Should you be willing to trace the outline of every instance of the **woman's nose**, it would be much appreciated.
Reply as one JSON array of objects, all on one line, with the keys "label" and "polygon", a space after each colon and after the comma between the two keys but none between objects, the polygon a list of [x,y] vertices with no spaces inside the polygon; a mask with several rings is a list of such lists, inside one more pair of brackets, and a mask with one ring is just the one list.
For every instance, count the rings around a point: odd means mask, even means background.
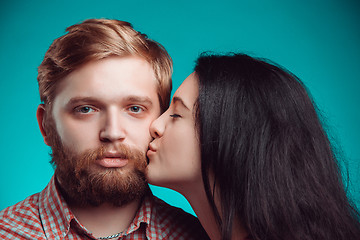
[{"label": "woman's nose", "polygon": [[165,117],[166,112],[164,112],[160,117],[154,120],[150,126],[150,133],[153,138],[158,138],[162,137],[165,129],[164,115]]}]

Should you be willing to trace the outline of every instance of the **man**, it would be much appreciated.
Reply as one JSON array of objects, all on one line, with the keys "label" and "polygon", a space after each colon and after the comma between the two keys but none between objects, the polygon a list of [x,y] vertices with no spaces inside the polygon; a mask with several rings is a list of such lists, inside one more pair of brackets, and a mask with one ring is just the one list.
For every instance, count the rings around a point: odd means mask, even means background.
[{"label": "man", "polygon": [[170,99],[172,64],[170,57],[162,46],[134,30],[129,23],[115,20],[93,19],[67,28],[68,33],[53,42],[38,70],[38,79],[40,95],[43,104],[39,105],[37,112],[38,123],[45,142],[52,150],[52,163],[55,168],[55,173],[49,184],[42,192],[32,195],[21,202],[0,212],[0,239],[7,239],[202,239],[207,238],[196,218],[163,202],[152,195],[143,175],[146,164],[146,152],[150,141],[149,126],[167,107]]}]

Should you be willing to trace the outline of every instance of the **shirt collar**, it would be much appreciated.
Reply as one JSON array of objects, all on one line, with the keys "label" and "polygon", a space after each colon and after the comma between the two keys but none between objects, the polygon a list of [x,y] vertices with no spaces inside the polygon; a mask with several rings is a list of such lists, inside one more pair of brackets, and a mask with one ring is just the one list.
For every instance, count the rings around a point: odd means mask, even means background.
[{"label": "shirt collar", "polygon": [[[68,234],[70,227],[71,220],[75,220],[80,228],[84,228],[76,219],[56,186],[54,174],[49,183],[44,190],[40,193],[39,206],[40,215],[41,221],[44,227],[44,231],[47,239],[62,239]],[[136,214],[134,219],[126,231],[127,235],[139,229],[141,224],[142,223],[146,224],[146,235],[148,239],[152,239],[151,236],[161,236],[160,229],[156,225],[156,218],[151,218],[154,205],[152,192],[149,187],[148,190]]]},{"label": "shirt collar", "polygon": [[44,190],[40,193],[39,206],[40,215],[41,221],[43,225],[44,231],[47,239],[61,239],[66,236],[69,230],[70,226],[70,222],[75,218],[65,201],[58,190],[55,183],[55,178],[54,174],[49,183]]},{"label": "shirt collar", "polygon": [[141,227],[139,226],[143,223],[146,224],[146,234],[148,239],[152,239],[148,235],[150,234],[151,237],[151,233],[152,232],[148,233],[149,225],[150,227],[152,225],[151,221],[152,209],[153,202],[152,201],[153,196],[149,188],[148,191],[143,200],[132,222],[126,232],[126,234],[129,234],[135,231]]}]

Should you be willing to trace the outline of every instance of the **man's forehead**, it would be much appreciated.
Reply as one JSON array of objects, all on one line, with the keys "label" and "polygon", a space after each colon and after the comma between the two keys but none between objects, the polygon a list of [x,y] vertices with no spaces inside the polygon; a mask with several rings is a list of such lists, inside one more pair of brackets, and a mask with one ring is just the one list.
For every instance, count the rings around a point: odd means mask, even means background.
[{"label": "man's forehead", "polygon": [[129,95],[138,98],[145,98],[147,97],[151,99],[158,98],[158,82],[151,67],[147,63],[144,65],[143,60],[135,58],[124,59],[116,57],[114,62],[112,58],[101,62],[101,65],[97,65],[99,61],[92,63],[78,70],[71,73],[60,81],[56,89],[56,97],[60,95],[67,95],[68,99],[80,97],[91,97],[109,99],[122,97],[124,96],[130,99]]}]

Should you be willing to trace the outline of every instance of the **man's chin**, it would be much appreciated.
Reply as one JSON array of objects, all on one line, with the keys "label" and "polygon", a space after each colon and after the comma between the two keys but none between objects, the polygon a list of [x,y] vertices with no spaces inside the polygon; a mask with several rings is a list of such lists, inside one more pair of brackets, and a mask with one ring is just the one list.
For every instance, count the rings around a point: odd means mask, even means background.
[{"label": "man's chin", "polygon": [[142,198],[148,188],[144,175],[141,171],[136,170],[130,171],[124,168],[103,168],[99,169],[97,166],[97,171],[90,171],[92,172],[82,171],[77,174],[72,174],[73,178],[68,175],[65,178],[61,176],[57,176],[61,190],[67,202],[71,205],[75,205],[84,207],[87,206],[98,206],[105,203],[111,204],[115,206],[122,206],[137,199]]},{"label": "man's chin", "polygon": [[[145,180],[144,173],[146,166],[146,156],[144,152],[122,144],[103,145],[96,149],[91,149],[79,154],[69,148],[63,146],[58,135],[53,133],[52,140],[52,157],[55,164],[55,174],[59,182],[59,185],[65,198],[68,203],[84,206],[89,205],[97,206],[104,203],[109,203],[118,206],[123,205],[134,200],[142,197],[148,187]],[[112,156],[108,156],[109,149],[114,149],[118,155]]]}]

